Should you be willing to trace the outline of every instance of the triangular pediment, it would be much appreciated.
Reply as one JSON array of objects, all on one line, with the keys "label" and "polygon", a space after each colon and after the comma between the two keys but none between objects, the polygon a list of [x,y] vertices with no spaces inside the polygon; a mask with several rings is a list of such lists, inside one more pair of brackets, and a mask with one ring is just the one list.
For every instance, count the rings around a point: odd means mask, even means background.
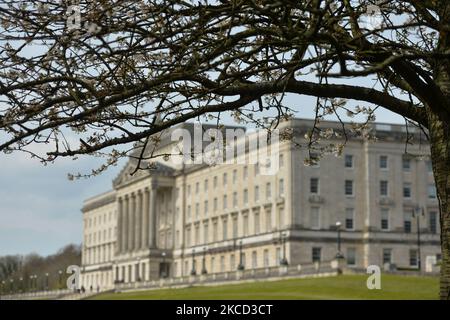
[{"label": "triangular pediment", "polygon": [[126,164],[120,172],[118,176],[113,180],[113,185],[115,189],[119,188],[120,186],[128,184],[134,181],[140,180],[146,177],[157,176],[173,176],[176,170],[170,167],[159,162],[153,162],[150,164],[146,161],[142,161],[140,165],[141,168],[149,167],[146,169],[140,169],[136,171],[136,167],[138,166],[138,159],[131,158]]}]

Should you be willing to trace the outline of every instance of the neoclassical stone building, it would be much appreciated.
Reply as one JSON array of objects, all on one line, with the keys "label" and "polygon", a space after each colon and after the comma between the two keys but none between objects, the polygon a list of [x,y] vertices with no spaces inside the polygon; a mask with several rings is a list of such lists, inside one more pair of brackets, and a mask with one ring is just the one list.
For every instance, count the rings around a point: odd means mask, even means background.
[{"label": "neoclassical stone building", "polygon": [[[251,269],[270,267],[286,262],[290,265],[306,264],[319,261],[331,261],[337,255],[337,227],[341,232],[341,251],[349,268],[364,268],[370,265],[394,264],[399,268],[417,268],[420,262],[422,271],[430,271],[440,258],[438,205],[429,156],[429,146],[420,130],[399,125],[373,124],[370,131],[376,140],[350,134],[342,155],[324,155],[317,164],[305,166],[304,161],[317,155],[303,147],[308,143],[306,134],[311,131],[314,121],[296,119],[281,123],[279,129],[289,131],[293,138],[270,144],[272,155],[279,168],[276,174],[263,175],[260,168],[268,163],[258,152],[247,148],[245,154],[236,156],[247,159],[252,153],[259,154],[256,162],[243,161],[218,165],[177,163],[172,155],[178,142],[172,139],[174,130],[183,128],[193,133],[193,124],[184,124],[166,131],[155,140],[158,144],[153,154],[155,163],[150,170],[140,170],[130,176],[138,162],[131,159],[113,182],[113,190],[86,200],[83,207],[84,231],[82,258],[82,284],[86,287],[112,288],[116,282],[146,281],[163,277],[178,277],[192,274],[229,272],[238,268]],[[338,136],[329,131],[322,145],[343,143],[343,132]],[[321,122],[321,129],[333,128],[335,133],[341,131],[341,123]],[[236,140],[238,145],[254,137],[254,133]],[[420,247],[417,241],[420,229]]]}]

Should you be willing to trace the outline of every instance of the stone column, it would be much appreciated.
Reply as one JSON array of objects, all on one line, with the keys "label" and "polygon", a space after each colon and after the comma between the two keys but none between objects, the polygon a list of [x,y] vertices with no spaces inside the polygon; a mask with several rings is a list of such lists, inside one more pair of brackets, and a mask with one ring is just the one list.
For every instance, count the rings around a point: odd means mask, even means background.
[{"label": "stone column", "polygon": [[123,219],[122,214],[123,216],[123,199],[121,198],[119,198],[118,203],[118,222],[117,231],[116,248],[117,248],[116,251],[117,253],[121,253],[123,251],[122,234],[122,229]]},{"label": "stone column", "polygon": [[134,250],[134,224],[135,218],[134,220],[135,214],[135,208],[136,208],[135,204],[136,198],[134,193],[130,195],[129,208],[129,216],[128,235],[128,239],[129,243],[128,250],[130,251]]},{"label": "stone column", "polygon": [[130,200],[128,195],[126,195],[125,198],[123,205],[123,221],[121,238],[122,240],[122,251],[123,253],[127,251],[129,249],[128,244],[128,233],[129,213],[129,202]]},{"label": "stone column", "polygon": [[157,186],[156,182],[152,182],[150,193],[150,206],[149,237],[149,244],[150,248],[155,248],[156,246],[156,229],[157,231],[156,225],[157,221],[156,220],[156,213],[157,215],[156,208]]},{"label": "stone column", "polygon": [[142,225],[141,244],[141,248],[144,249],[148,247],[149,243],[149,191],[146,187],[143,193],[143,202]]},{"label": "stone column", "polygon": [[135,240],[135,245],[134,249],[138,251],[141,247],[141,236],[142,216],[142,192],[140,189],[137,194],[136,201],[136,207],[135,234],[134,232]]}]

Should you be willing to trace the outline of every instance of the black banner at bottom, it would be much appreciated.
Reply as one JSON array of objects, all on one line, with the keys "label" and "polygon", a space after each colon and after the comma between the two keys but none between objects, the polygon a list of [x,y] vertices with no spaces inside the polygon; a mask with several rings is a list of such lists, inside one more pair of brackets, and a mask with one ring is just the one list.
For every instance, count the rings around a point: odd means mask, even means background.
[{"label": "black banner at bottom", "polygon": [[178,301],[180,300],[162,301],[151,300],[149,301],[0,301],[0,313],[10,312],[15,315],[24,315],[28,313],[33,316],[62,319],[66,316],[91,319],[96,316],[102,319],[110,316],[114,318],[121,317],[128,319],[135,316],[144,317],[144,319],[276,319],[304,319],[317,316],[321,318],[325,317],[359,319],[393,316],[393,312],[398,312],[401,317],[425,315],[431,312],[435,314],[442,308],[443,313],[449,307],[449,303],[437,301],[320,301],[240,300],[221,301],[201,300]]}]

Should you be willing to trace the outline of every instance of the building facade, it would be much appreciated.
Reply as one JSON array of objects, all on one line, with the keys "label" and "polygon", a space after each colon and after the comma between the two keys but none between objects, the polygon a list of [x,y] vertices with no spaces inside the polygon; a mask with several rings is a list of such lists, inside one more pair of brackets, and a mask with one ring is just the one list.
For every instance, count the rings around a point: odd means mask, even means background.
[{"label": "building facade", "polygon": [[[185,129],[192,133],[195,128],[193,124],[184,124],[163,133],[158,139],[154,162],[150,170],[140,170],[130,175],[138,163],[131,158],[113,182],[113,190],[86,200],[83,207],[84,231],[82,258],[82,284],[86,287],[113,288],[114,284],[153,280],[163,277],[177,277],[205,273],[220,273],[243,269],[267,268],[281,264],[298,265],[334,260],[337,253],[337,234],[340,230],[340,250],[349,268],[365,268],[370,265],[394,265],[398,268],[433,270],[440,257],[439,215],[438,204],[429,155],[429,146],[422,132],[402,125],[372,124],[370,132],[375,139],[354,135],[348,136],[343,152],[338,156],[321,152],[320,160],[305,167],[305,159],[315,159],[316,155],[306,147],[314,122],[310,120],[296,119],[280,123],[279,131],[289,132],[291,139],[284,139],[258,150],[245,148],[246,153],[236,156],[236,162],[217,165],[179,163],[167,154],[174,154],[178,141],[172,141],[174,129]],[[337,145],[344,141],[340,123],[323,121],[320,127],[329,135],[320,145]],[[262,166],[272,165],[263,157],[268,149],[277,151],[270,154],[272,161],[276,156],[277,170],[275,174],[261,174]],[[258,134],[254,133],[236,140],[238,146]],[[256,161],[247,161],[254,152]]]}]

